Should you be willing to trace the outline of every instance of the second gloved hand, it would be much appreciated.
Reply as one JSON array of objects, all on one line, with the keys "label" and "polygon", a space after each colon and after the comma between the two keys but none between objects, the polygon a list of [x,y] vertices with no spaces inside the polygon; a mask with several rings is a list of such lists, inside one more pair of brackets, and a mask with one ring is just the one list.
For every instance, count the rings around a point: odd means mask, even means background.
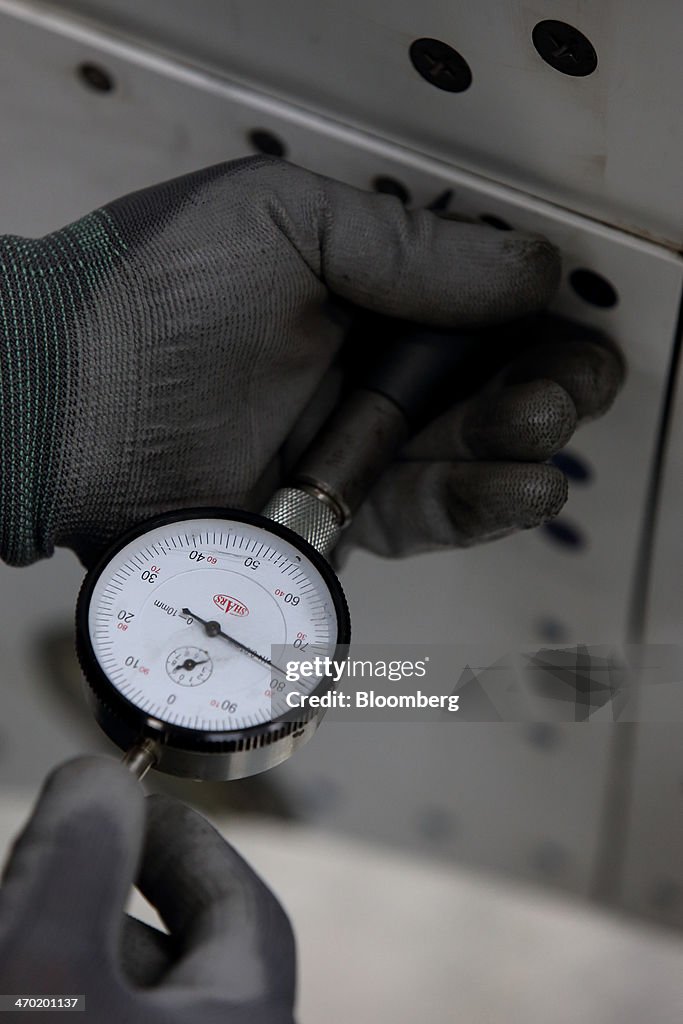
[{"label": "second gloved hand", "polygon": [[[141,785],[121,764],[106,758],[79,758],[57,769],[48,780],[28,824],[13,848],[0,891],[0,993],[16,995],[85,995],[85,1021],[112,1024],[292,1024],[295,981],[294,939],[287,917],[274,896],[254,872],[200,815],[171,798],[156,796],[144,800]],[[139,887],[169,928],[169,935],[124,915],[123,908],[135,876]],[[44,1021],[46,1011],[21,1011],[22,1022]]]}]

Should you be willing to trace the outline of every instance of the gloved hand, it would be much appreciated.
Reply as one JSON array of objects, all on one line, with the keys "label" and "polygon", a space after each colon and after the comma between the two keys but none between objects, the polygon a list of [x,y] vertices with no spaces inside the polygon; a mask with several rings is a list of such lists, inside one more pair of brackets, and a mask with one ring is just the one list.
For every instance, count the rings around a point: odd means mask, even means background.
[{"label": "gloved hand", "polygon": [[[561,471],[546,462],[567,443],[577,427],[606,412],[619,390],[625,373],[624,360],[612,342],[599,332],[546,314],[509,331],[487,332],[480,343],[486,347],[486,360],[468,370],[480,382],[473,392],[437,418],[409,442],[369,496],[334,552],[339,561],[358,543],[384,556],[400,556],[449,547],[465,547],[508,535],[518,529],[534,527],[558,513],[567,498],[567,483]],[[482,385],[482,370],[488,371]]]},{"label": "gloved hand", "polygon": [[[200,815],[169,797],[153,796],[144,801],[141,786],[122,764],[103,758],[79,758],[57,769],[47,781],[30,821],[15,845],[0,890],[0,993],[12,995],[85,995],[85,1021],[110,1024],[292,1024],[295,980],[294,938],[287,917],[274,896],[252,870]],[[123,908],[137,871],[139,889],[160,912],[170,936],[124,915]],[[45,1011],[22,1011],[15,1016],[25,1022],[44,1021]]]},{"label": "gloved hand", "polygon": [[[363,192],[279,161],[260,157],[219,165],[125,197],[42,239],[0,239],[0,427],[4,441],[0,481],[0,558],[17,566],[51,554],[54,544],[70,545],[88,566],[109,540],[137,521],[166,510],[197,505],[258,507],[280,481],[289,444],[342,342],[346,325],[339,300],[377,312],[437,326],[469,327],[505,321],[546,305],[559,280],[558,256],[552,246],[538,237],[441,219],[428,211],[406,212],[396,198]],[[350,536],[359,544],[395,554],[434,544],[467,544],[541,522],[557,512],[567,493],[561,472],[541,463],[572,434],[582,402],[590,415],[604,411],[617,389],[622,367],[610,352],[590,344],[543,359],[538,380],[503,390],[479,412],[444,420],[415,444],[420,459],[388,473]],[[592,382],[586,401],[579,379],[585,365]]]}]

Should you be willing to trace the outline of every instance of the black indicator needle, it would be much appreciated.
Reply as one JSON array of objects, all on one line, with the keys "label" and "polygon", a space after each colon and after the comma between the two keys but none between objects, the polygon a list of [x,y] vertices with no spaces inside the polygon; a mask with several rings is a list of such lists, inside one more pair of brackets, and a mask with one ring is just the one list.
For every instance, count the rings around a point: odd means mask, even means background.
[{"label": "black indicator needle", "polygon": [[213,637],[219,636],[227,641],[248,655],[267,665],[272,669],[285,675],[286,673],[268,659],[229,635],[222,630],[220,623],[214,620],[204,620],[188,608],[183,608],[182,613],[187,616],[191,617],[203,625],[208,636]]},{"label": "black indicator needle", "polygon": [[183,669],[189,671],[200,665],[207,664],[208,659],[202,660],[204,661],[197,662],[192,659],[186,659],[185,661],[178,665],[174,667],[173,671],[177,671]]}]

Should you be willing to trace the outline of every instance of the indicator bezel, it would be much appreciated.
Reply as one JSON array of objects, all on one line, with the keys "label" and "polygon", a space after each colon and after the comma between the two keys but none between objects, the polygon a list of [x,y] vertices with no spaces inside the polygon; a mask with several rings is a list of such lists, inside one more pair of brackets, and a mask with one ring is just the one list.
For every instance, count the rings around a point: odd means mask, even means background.
[{"label": "indicator bezel", "polygon": [[[237,509],[214,507],[195,507],[168,512],[148,519],[129,529],[109,546],[86,576],[79,592],[76,608],[76,650],[83,674],[93,696],[99,704],[97,718],[109,736],[122,747],[138,739],[153,738],[165,746],[194,752],[221,753],[251,750],[287,737],[319,715],[312,711],[286,713],[266,723],[241,729],[202,732],[191,727],[174,725],[149,715],[126,699],[109,678],[99,662],[92,643],[89,628],[89,612],[95,586],[116,555],[130,543],[153,530],[179,522],[204,519],[217,519],[254,526],[289,542],[317,569],[328,589],[337,617],[337,636],[334,658],[345,657],[351,629],[348,606],[340,581],[326,559],[303,538],[290,529],[259,514]],[[331,680],[324,677],[311,693],[318,694],[331,689]],[[111,715],[116,721],[109,721]]]}]

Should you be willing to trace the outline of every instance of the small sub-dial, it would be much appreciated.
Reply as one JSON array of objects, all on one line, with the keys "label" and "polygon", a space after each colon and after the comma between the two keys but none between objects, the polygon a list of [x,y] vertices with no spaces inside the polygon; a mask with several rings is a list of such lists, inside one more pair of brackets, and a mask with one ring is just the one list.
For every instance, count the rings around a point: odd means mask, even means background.
[{"label": "small sub-dial", "polygon": [[194,646],[182,646],[172,651],[166,661],[166,670],[172,681],[180,685],[190,687],[197,686],[203,683],[210,677],[213,667],[212,661],[207,651]]}]

